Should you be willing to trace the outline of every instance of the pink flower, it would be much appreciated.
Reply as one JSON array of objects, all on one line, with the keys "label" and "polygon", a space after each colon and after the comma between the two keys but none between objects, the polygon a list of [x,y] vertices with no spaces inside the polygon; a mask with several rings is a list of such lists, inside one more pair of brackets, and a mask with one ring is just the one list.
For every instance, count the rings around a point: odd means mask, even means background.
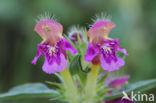
[{"label": "pink flower", "polygon": [[112,22],[111,21],[99,20],[89,29],[88,34],[90,40],[88,46],[88,48],[85,55],[85,60],[94,64],[96,64],[100,63],[104,70],[113,71],[119,69],[119,67],[123,66],[124,64],[124,60],[121,58],[117,56],[117,51],[123,52],[125,55],[129,55],[128,54],[126,50],[127,49],[124,49],[120,48],[119,41],[118,37],[117,39],[107,38],[109,37],[107,37],[112,28],[115,27],[115,24]]},{"label": "pink flower", "polygon": [[101,41],[103,38],[108,36],[110,31],[111,31],[111,29],[115,27],[115,24],[113,22],[104,20],[100,20],[96,22],[95,21],[94,25],[91,25],[93,26],[89,29],[88,34],[89,37],[92,42],[94,42]]},{"label": "pink flower", "polygon": [[[122,85],[126,83],[129,78],[129,75],[125,75],[127,76],[119,77],[115,78],[115,79],[110,81],[110,80],[106,82],[110,82],[107,84],[105,84],[112,87],[113,88],[117,89],[121,87]],[[136,103],[132,101],[127,99],[117,98],[116,99],[108,100],[103,103]],[[112,95],[112,91],[111,90],[107,92],[109,96],[111,93]]]},{"label": "pink flower", "polygon": [[37,45],[38,47],[36,55],[32,62],[34,64],[36,64],[36,62],[40,55],[43,54],[45,58],[45,60],[42,68],[45,73],[51,74],[56,72],[60,72],[65,69],[67,65],[66,54],[66,50],[68,50],[74,54],[78,51],[66,40],[66,39],[62,37],[63,28],[62,25],[53,20],[49,19],[42,19],[44,20],[40,20],[39,22],[35,27],[35,31],[40,35],[43,40],[43,42],[42,42]]},{"label": "pink flower", "polygon": [[76,44],[78,44],[78,40],[77,35],[79,35],[81,42],[84,42],[84,38],[83,35],[84,37],[83,28],[82,27],[76,26],[72,26],[69,30],[68,37],[69,35],[70,40]]},{"label": "pink flower", "polygon": [[120,88],[121,86],[122,85],[126,83],[129,78],[129,75],[127,75],[125,76],[116,78],[109,83],[110,84],[107,84],[113,88]]}]

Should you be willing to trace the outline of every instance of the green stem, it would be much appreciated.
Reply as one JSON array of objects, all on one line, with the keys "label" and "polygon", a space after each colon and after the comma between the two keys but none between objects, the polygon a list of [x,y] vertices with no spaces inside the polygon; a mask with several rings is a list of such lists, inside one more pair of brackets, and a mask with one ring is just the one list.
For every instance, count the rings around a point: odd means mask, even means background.
[{"label": "green stem", "polygon": [[79,103],[78,100],[78,94],[77,89],[74,83],[68,68],[67,68],[61,72],[61,74],[63,78],[65,86],[67,90],[66,94],[68,99],[72,101],[72,103]]},{"label": "green stem", "polygon": [[96,92],[95,88],[96,88],[97,79],[99,68],[99,64],[95,65],[96,64],[92,64],[92,68],[90,73],[88,74],[87,79],[85,91],[86,97],[87,102],[85,103],[95,103],[94,100],[95,95],[96,97]]}]

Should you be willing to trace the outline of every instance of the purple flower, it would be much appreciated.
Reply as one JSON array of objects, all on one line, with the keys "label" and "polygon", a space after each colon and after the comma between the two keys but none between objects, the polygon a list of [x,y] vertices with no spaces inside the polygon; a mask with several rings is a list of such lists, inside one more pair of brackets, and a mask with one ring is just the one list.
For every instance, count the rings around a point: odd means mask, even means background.
[{"label": "purple flower", "polygon": [[31,63],[36,64],[37,61],[41,54],[43,54],[45,58],[45,60],[42,68],[45,73],[51,74],[56,72],[60,72],[65,69],[67,65],[66,54],[66,50],[68,50],[74,54],[78,51],[66,40],[66,39],[62,37],[62,33],[63,29],[62,25],[53,20],[47,19],[43,19],[45,20],[38,21],[40,22],[36,25],[35,30],[43,39],[44,41],[38,44],[37,47],[38,47],[36,55]]},{"label": "purple flower", "polygon": [[76,44],[77,44],[78,40],[77,36],[78,34],[82,42],[84,41],[83,34],[83,28],[78,26],[72,26],[69,30],[69,34],[68,32],[70,40]]},{"label": "purple flower", "polygon": [[107,84],[113,88],[120,88],[121,86],[122,85],[126,83],[129,78],[129,75],[127,75],[125,76],[116,78],[109,83],[110,84]]},{"label": "purple flower", "polygon": [[[121,77],[117,77],[113,74],[110,74],[106,79],[104,83],[104,86],[111,86],[109,87],[113,88],[117,90],[119,90],[122,85],[126,83],[127,83],[127,82],[130,77],[131,76],[127,75]],[[111,88],[108,92],[108,94],[113,94],[111,93],[113,92]]]},{"label": "purple flower", "polygon": [[[115,78],[114,80],[110,81],[109,82],[107,85],[113,87],[111,88],[119,89],[122,85],[126,83],[129,78],[129,75],[126,75],[126,76]],[[118,98],[116,99],[108,100],[103,103],[136,103],[132,101],[127,99]],[[113,94],[112,93],[111,89],[110,91],[107,92],[107,95]]]},{"label": "purple flower", "polygon": [[88,45],[88,48],[85,55],[85,60],[94,64],[96,64],[100,63],[104,70],[113,71],[119,69],[119,67],[123,66],[124,64],[124,60],[121,58],[117,56],[117,51],[123,52],[125,55],[129,55],[128,54],[126,50],[127,49],[124,49],[120,48],[119,41],[118,37],[117,39],[107,38],[109,37],[107,37],[112,28],[116,25],[111,22],[112,21],[99,20],[89,29],[88,34],[90,41]]}]

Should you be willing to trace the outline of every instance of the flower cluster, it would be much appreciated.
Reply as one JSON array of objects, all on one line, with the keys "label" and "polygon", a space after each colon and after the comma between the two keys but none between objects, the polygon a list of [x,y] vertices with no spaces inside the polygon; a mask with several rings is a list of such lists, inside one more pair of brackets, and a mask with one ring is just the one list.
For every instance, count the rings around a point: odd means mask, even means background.
[{"label": "flower cluster", "polygon": [[[43,18],[39,20],[35,27],[35,32],[43,39],[37,46],[37,52],[32,62],[35,65],[40,55],[44,55],[45,60],[42,68],[45,73],[50,74],[56,74],[56,72],[61,72],[62,79],[66,89],[66,92],[60,95],[73,103],[81,103],[80,101],[87,103],[94,103],[98,100],[93,97],[98,97],[98,99],[102,100],[103,95],[109,95],[113,93],[112,89],[106,89],[107,87],[116,89],[121,87],[121,85],[125,84],[129,77],[129,76],[114,79],[110,81],[106,75],[105,79],[100,79],[102,80],[97,81],[100,67],[102,67],[104,71],[108,73],[112,71],[117,70],[125,64],[124,59],[118,55],[118,51],[125,55],[128,55],[126,49],[121,48],[119,43],[119,39],[117,38],[114,39],[109,37],[110,32],[116,25],[110,20],[100,19],[96,20],[92,26],[90,27],[88,31],[84,31],[87,30],[80,27],[73,26],[69,31],[68,36],[63,37],[63,26],[54,19],[48,18]],[[114,103],[119,99],[114,99],[111,101],[105,101],[105,103]],[[83,66],[86,65],[85,68],[90,68],[91,64],[93,66],[86,72]],[[76,73],[72,74],[71,69]],[[77,76],[73,78],[73,76],[76,74]],[[103,74],[103,71],[99,73]],[[108,92],[102,92],[106,90]],[[82,100],[79,98],[85,98]]]},{"label": "flower cluster", "polygon": [[[67,65],[67,61],[66,50],[68,50],[75,54],[77,51],[62,35],[63,29],[62,25],[53,20],[45,19],[46,20],[42,20],[36,25],[35,30],[42,38],[43,40],[42,42],[38,44],[38,48],[37,53],[32,63],[35,64],[39,56],[42,54],[45,56],[45,62],[43,66],[43,70],[47,73],[53,73],[62,71]],[[87,50],[85,56],[85,60],[94,64],[98,64],[100,63],[104,70],[112,71],[115,70],[124,65],[124,60],[121,58],[117,56],[117,51],[123,52],[126,55],[128,55],[126,49],[122,49],[119,44],[119,40],[118,38],[114,39],[108,37],[109,33],[114,26],[115,28],[115,24],[111,21],[99,20],[89,29],[88,33],[89,41]],[[82,37],[82,32],[77,30],[77,31],[73,32],[69,35],[71,40],[74,42],[78,41],[77,40],[77,32],[79,33],[81,39]]]}]

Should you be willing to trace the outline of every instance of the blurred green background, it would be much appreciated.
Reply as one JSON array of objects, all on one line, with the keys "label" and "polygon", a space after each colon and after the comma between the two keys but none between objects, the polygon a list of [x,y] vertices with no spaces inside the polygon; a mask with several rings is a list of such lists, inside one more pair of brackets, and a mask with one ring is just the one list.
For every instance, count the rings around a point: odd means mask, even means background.
[{"label": "blurred green background", "polygon": [[[97,14],[103,12],[112,16],[112,21],[116,24],[116,28],[113,29],[111,33],[111,37],[120,39],[121,48],[122,47],[126,48],[130,55],[126,57],[126,65],[121,68],[120,72],[131,75],[130,81],[133,82],[146,79],[156,78],[156,39],[156,0],[0,0],[0,48],[1,46],[0,55],[0,93],[5,92],[10,88],[14,86],[30,82],[43,82],[43,83],[47,80],[57,81],[57,78],[53,75],[48,75],[44,73],[41,69],[43,62],[43,57],[41,57],[36,65],[32,65],[31,61],[35,55],[37,48],[37,43],[41,42],[41,38],[34,32],[35,20],[39,15],[48,12],[57,15],[59,21],[64,27],[64,33],[66,34],[69,27],[75,24],[80,24],[80,26],[85,26],[88,28],[90,23],[92,23],[91,18]],[[48,102],[48,100],[40,99],[41,103],[44,102]],[[13,101],[8,103],[14,103]],[[24,103],[24,100],[21,101]]]}]

